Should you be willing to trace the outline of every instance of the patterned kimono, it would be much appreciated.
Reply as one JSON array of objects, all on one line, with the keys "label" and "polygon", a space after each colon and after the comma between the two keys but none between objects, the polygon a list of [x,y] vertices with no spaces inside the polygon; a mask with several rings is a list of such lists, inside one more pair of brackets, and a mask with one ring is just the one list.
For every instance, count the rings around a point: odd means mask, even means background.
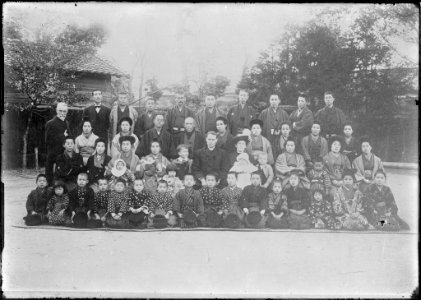
[{"label": "patterned kimono", "polygon": [[93,212],[96,213],[102,218],[106,216],[108,208],[108,203],[110,195],[110,191],[99,191],[95,194],[94,201],[94,208]]},{"label": "patterned kimono", "polygon": [[164,175],[162,179],[163,180],[167,182],[168,186],[168,192],[170,192],[173,198],[177,194],[179,190],[184,189],[184,186],[182,181],[177,177],[171,177],[168,175]]},{"label": "patterned kimono", "polygon": [[223,205],[223,196],[221,190],[215,187],[212,188],[208,187],[202,187],[200,190],[201,198],[202,196],[205,212],[205,213],[211,210],[213,210],[217,212],[221,210]]},{"label": "patterned kimono", "polygon": [[224,216],[226,216],[229,214],[235,214],[240,218],[238,219],[242,220],[244,216],[244,212],[240,209],[239,205],[241,197],[242,191],[243,190],[238,187],[230,187],[228,186],[222,189],[223,200],[223,204]]},{"label": "patterned kimono", "polygon": [[[70,225],[71,223],[71,214],[66,210],[69,206],[69,199],[68,195],[64,194],[60,196],[54,195],[53,195],[49,202],[48,201],[47,210],[50,211],[49,218],[49,224],[54,225]],[[59,213],[63,210],[64,210],[61,214]]]},{"label": "patterned kimono", "polygon": [[317,201],[314,199],[312,199],[309,209],[309,214],[310,218],[316,229],[341,229],[342,225],[333,215],[333,211],[331,203],[325,199],[320,200],[322,201]]},{"label": "patterned kimono", "polygon": [[152,195],[150,204],[149,206],[149,210],[153,212],[157,210],[162,210],[166,213],[171,210],[172,212],[173,208],[173,198],[170,192],[163,193],[159,193],[157,192]]},{"label": "patterned kimono", "polygon": [[[331,152],[330,152],[325,156],[323,158],[325,169],[327,171],[331,181],[335,180],[340,181],[342,180],[342,175],[345,169],[351,169],[351,165],[348,158],[344,154],[340,153],[337,157]],[[339,187],[338,185],[334,185],[332,181],[332,192],[333,196],[334,194]]]},{"label": "patterned kimono", "polygon": [[332,186],[330,178],[326,170],[318,171],[317,171],[313,169],[309,171],[308,176],[308,177],[310,181],[310,188],[311,192],[312,192],[318,189],[323,191],[326,195],[330,192],[331,186]]},{"label": "patterned kimono", "polygon": [[[139,193],[135,191],[131,193],[130,193],[127,205],[128,208],[138,209],[142,207],[143,206],[149,207],[150,206],[151,198],[152,197],[151,193],[145,190],[143,190]],[[147,215],[144,211],[136,212],[132,212],[128,210],[126,214],[129,223],[135,227],[138,227],[145,223],[146,226],[147,219]]]},{"label": "patterned kimono", "polygon": [[[277,229],[288,228],[287,213],[288,211],[286,203],[286,197],[283,193],[276,194],[272,192],[268,196],[268,204],[267,213],[268,217],[267,222],[267,226],[270,228]],[[280,217],[281,212],[284,214]]]},{"label": "patterned kimono", "polygon": [[[170,163],[166,157],[161,154],[156,155],[150,154],[141,159],[140,162],[144,170],[144,181],[145,189],[151,192],[155,192],[157,188],[157,184],[158,180],[162,178],[166,173],[166,168]],[[155,162],[149,163],[148,161],[152,159]]]},{"label": "patterned kimono", "polygon": [[332,203],[334,212],[337,220],[341,223],[343,229],[352,230],[364,230],[369,228],[369,224],[366,218],[362,214],[363,210],[362,203],[362,195],[360,191],[355,187],[349,187],[343,186],[338,188],[335,194],[333,203]]},{"label": "patterned kimono", "polygon": [[398,208],[391,190],[388,186],[384,186],[380,187],[375,184],[371,184],[367,189],[364,195],[364,199],[363,203],[364,207],[364,214],[367,218],[370,224],[381,230],[409,230],[409,225],[398,216]]},{"label": "patterned kimono", "polygon": [[[127,211],[128,207],[128,200],[130,195],[128,191],[119,192],[115,191],[110,191],[110,195],[108,203],[107,211],[108,213],[106,218],[106,222],[109,227],[118,228],[124,228],[128,226],[128,221],[125,215],[124,215]],[[112,217],[112,213],[118,214],[121,213],[123,214],[120,219],[115,219]]]}]

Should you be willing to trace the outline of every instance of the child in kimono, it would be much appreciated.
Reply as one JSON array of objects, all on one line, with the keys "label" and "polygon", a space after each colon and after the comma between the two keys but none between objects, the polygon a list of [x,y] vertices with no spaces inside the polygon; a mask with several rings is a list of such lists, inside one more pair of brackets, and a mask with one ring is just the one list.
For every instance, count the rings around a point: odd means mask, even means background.
[{"label": "child in kimono", "polygon": [[284,188],[288,186],[289,181],[288,180],[291,171],[296,170],[300,170],[300,185],[308,189],[310,186],[309,180],[305,176],[306,167],[305,166],[305,162],[303,156],[295,152],[296,147],[296,143],[294,139],[290,138],[286,142],[285,147],[286,151],[278,156],[275,166],[276,176],[282,179]]},{"label": "child in kimono", "polygon": [[73,224],[75,227],[79,227],[83,228],[87,226],[88,217],[94,208],[94,202],[95,194],[91,187],[87,187],[88,181],[88,175],[85,173],[79,173],[77,180],[77,187],[69,192],[69,210],[72,215]]},{"label": "child in kimono", "polygon": [[[213,218],[209,215],[213,214],[213,216],[218,217],[214,214],[216,213],[221,216],[223,212],[222,210],[223,202],[223,196],[221,190],[216,187],[218,183],[218,176],[214,173],[208,173],[205,178],[206,182],[206,186],[204,186],[200,189],[200,193],[203,201],[204,207],[204,211],[206,220],[204,226],[212,226],[217,227],[217,225],[209,224],[209,218]],[[222,216],[220,220],[222,223]]]},{"label": "child in kimono", "polygon": [[325,194],[323,190],[319,189],[314,189],[316,190],[311,191],[312,199],[311,197],[311,202],[309,210],[309,215],[311,219],[312,223],[316,229],[339,229],[342,227],[341,223],[336,220],[333,215],[333,211],[331,203],[325,198]]},{"label": "child in kimono", "polygon": [[173,198],[170,192],[168,192],[168,183],[163,180],[159,180],[156,192],[152,195],[150,204],[149,209],[149,226],[155,226],[155,221],[154,219],[157,215],[164,216],[167,221],[166,223],[171,226],[175,226],[177,222],[177,219],[173,212]]},{"label": "child in kimono", "polygon": [[229,172],[233,172],[237,173],[237,185],[239,188],[243,188],[248,185],[250,185],[250,177],[251,173],[257,171],[257,167],[252,164],[249,159],[249,155],[246,153],[242,153],[237,156],[236,160],[233,165]]},{"label": "child in kimono", "polygon": [[358,153],[360,152],[358,148],[359,144],[356,139],[353,135],[353,131],[352,126],[351,124],[346,124],[343,131],[344,135],[343,154],[347,156],[350,162],[352,163],[357,156],[358,158]]},{"label": "child in kimono", "polygon": [[363,210],[362,203],[362,195],[358,188],[355,186],[354,170],[345,170],[343,176],[343,185],[336,190],[333,203],[332,203],[334,212],[337,220],[341,223],[343,229],[350,230],[364,230],[369,229],[369,224],[365,216],[362,215]]},{"label": "child in kimono", "polygon": [[275,179],[273,183],[272,190],[268,196],[268,206],[266,212],[268,216],[267,223],[267,227],[274,229],[288,228],[287,214],[286,197],[282,192],[282,181],[279,179]]},{"label": "child in kimono", "polygon": [[128,207],[128,201],[130,197],[130,193],[127,189],[125,180],[121,178],[117,178],[116,181],[114,190],[111,190],[108,202],[106,221],[106,226],[113,228],[128,228],[128,221],[125,215],[127,211]]},{"label": "child in kimono", "polygon": [[323,159],[319,157],[313,161],[313,167],[308,173],[308,178],[310,182],[310,189],[311,193],[314,193],[314,191],[319,190],[323,191],[325,195],[330,195],[331,185],[332,187],[331,182],[329,175],[325,169],[324,171],[324,166]]},{"label": "child in kimono", "polygon": [[39,174],[36,179],[37,188],[31,191],[27,198],[26,204],[27,216],[24,217],[25,223],[28,226],[33,226],[40,225],[47,222],[46,212],[47,205],[52,195],[52,191],[48,188],[48,184],[47,179],[45,174]]},{"label": "child in kimono", "polygon": [[287,199],[287,204],[288,214],[287,218],[289,225],[290,229],[307,229],[312,227],[311,220],[308,215],[308,210],[310,203],[309,194],[307,190],[299,186],[300,178],[298,171],[292,171],[289,178],[289,182],[290,186],[284,189],[284,193]]},{"label": "child in kimono", "polygon": [[144,189],[144,184],[142,179],[135,179],[133,188],[133,192],[130,195],[128,202],[128,209],[127,216],[128,222],[130,227],[139,228],[146,228],[147,221],[148,221],[147,217],[149,213],[148,207],[150,205],[152,194]]},{"label": "child in kimono", "polygon": [[189,150],[188,146],[184,144],[181,144],[177,146],[177,152],[179,157],[176,159],[172,159],[172,163],[177,166],[176,175],[179,179],[183,179],[186,174],[191,173],[192,159],[189,158]]},{"label": "child in kimono", "polygon": [[[261,215],[260,221],[256,224],[253,225],[253,227],[264,228],[267,218],[265,214],[267,207],[267,189],[261,186],[261,176],[259,172],[255,172],[251,174],[251,185],[246,186],[243,190],[241,196],[240,207],[246,215],[248,215],[252,212],[259,212]],[[247,221],[247,217],[245,215],[246,221],[246,225],[250,227],[252,225]]]},{"label": "child in kimono", "polygon": [[65,150],[62,154],[58,155],[56,161],[56,167],[54,176],[55,180],[59,180],[63,181],[66,185],[66,187],[69,192],[76,187],[76,179],[79,173],[84,171],[84,165],[82,156],[74,151],[74,138],[68,135],[65,139],[63,146]]},{"label": "child in kimono", "polygon": [[365,210],[364,212],[370,224],[381,230],[408,230],[410,229],[407,223],[398,216],[398,209],[391,188],[385,185],[386,181],[386,173],[380,170],[375,174],[374,181],[367,189],[364,196],[364,206]]},{"label": "child in kimono", "polygon": [[69,225],[72,223],[71,219],[71,215],[68,210],[69,204],[69,198],[66,192],[66,185],[61,181],[56,181],[53,188],[54,194],[49,201],[47,206],[48,216],[48,221],[50,225]]},{"label": "child in kimono", "polygon": [[151,154],[148,155],[142,158],[140,162],[144,170],[144,177],[145,189],[151,192],[155,192],[157,188],[157,184],[160,179],[166,174],[166,168],[170,163],[168,159],[161,154],[161,147],[159,141],[153,141],[151,144]]},{"label": "child in kimono", "polygon": [[169,164],[166,169],[167,174],[163,176],[163,180],[167,181],[168,185],[168,190],[174,198],[177,193],[180,190],[184,188],[182,181],[176,176],[177,168],[174,164]]},{"label": "child in kimono", "polygon": [[102,178],[100,177],[97,181],[98,191],[95,195],[94,200],[94,208],[92,213],[91,214],[91,218],[102,221],[101,222],[103,227],[105,226],[106,217],[108,208],[108,204],[110,193],[108,189],[108,182],[106,178]]},{"label": "child in kimono", "polygon": [[258,154],[258,164],[257,168],[261,173],[263,179],[262,182],[262,187],[267,188],[269,188],[274,178],[274,174],[272,166],[268,164],[268,157],[267,153],[259,151]]},{"label": "child in kimono", "polygon": [[237,176],[235,172],[229,172],[227,175],[227,180],[228,186],[222,189],[223,201],[223,206],[222,208],[224,213],[224,217],[227,217],[228,214],[235,214],[242,221],[244,217],[244,211],[240,208],[240,204],[242,189],[237,186]]},{"label": "child in kimono", "polygon": [[[184,184],[185,188],[177,192],[173,202],[173,209],[174,213],[178,218],[179,224],[181,228],[190,227],[196,227],[204,223],[204,207],[202,198],[200,192],[192,188],[195,184],[194,174],[186,174],[184,177]],[[196,218],[192,218],[192,220],[185,220],[184,217],[185,212],[189,210],[192,212]]]},{"label": "child in kimono", "polygon": [[109,184],[111,190],[114,190],[117,179],[119,178],[123,179],[128,184],[130,188],[135,178],[135,175],[128,169],[124,160],[122,159],[118,159],[114,161],[114,165],[110,172],[111,175]]}]

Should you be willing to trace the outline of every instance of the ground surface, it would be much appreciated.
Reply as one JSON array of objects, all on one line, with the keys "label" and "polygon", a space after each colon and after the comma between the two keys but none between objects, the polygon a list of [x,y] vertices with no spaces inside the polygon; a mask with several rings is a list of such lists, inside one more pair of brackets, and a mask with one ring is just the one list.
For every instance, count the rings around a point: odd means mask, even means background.
[{"label": "ground surface", "polygon": [[411,227],[411,232],[391,233],[360,233],[313,231],[252,232],[176,231],[155,232],[79,231],[14,228],[23,225],[24,207],[27,195],[34,185],[34,174],[3,173],[2,179],[5,185],[4,195],[5,247],[3,253],[3,290],[8,297],[76,296],[107,297],[158,297],[196,297],[200,296],[251,297],[263,296],[270,297],[326,297],[390,297],[409,296],[418,284],[418,172],[402,170],[389,170],[388,181],[395,195],[401,216]]}]

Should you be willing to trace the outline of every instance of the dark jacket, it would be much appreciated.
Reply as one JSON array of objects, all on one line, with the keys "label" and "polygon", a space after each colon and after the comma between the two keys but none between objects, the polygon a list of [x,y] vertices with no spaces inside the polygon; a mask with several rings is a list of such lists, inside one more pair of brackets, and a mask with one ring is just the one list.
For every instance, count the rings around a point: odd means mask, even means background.
[{"label": "dark jacket", "polygon": [[63,153],[58,155],[56,161],[55,180],[60,179],[64,181],[76,181],[77,175],[81,172],[85,170],[83,163],[83,159],[81,155],[77,153],[73,153],[72,159]]},{"label": "dark jacket", "polygon": [[316,112],[314,117],[315,121],[319,123],[321,127],[321,134],[324,136],[334,134],[340,135],[343,131],[343,128],[347,120],[345,115],[342,110],[336,107],[332,107],[332,109],[325,107]]},{"label": "dark jacket", "polygon": [[61,121],[56,115],[52,120],[48,121],[45,126],[45,137],[47,153],[56,154],[60,154],[63,150],[63,146],[65,139],[64,133],[67,129],[67,133],[70,134],[70,129],[67,120]]},{"label": "dark jacket", "polygon": [[248,186],[247,186],[243,189],[239,204],[241,209],[246,208],[255,207],[259,208],[259,210],[266,209],[267,209],[267,189],[264,188],[260,186],[256,186],[250,185]]},{"label": "dark jacket", "polygon": [[226,183],[226,176],[229,169],[228,157],[225,151],[221,149],[216,147],[213,151],[210,151],[207,146],[201,149],[200,149],[195,152],[193,161],[192,170],[193,173],[197,179],[204,178],[207,174],[211,172],[215,172],[219,177],[221,181],[220,184],[225,187]]},{"label": "dark jacket", "polygon": [[152,112],[151,118],[150,119],[146,112],[145,111],[139,118],[138,118],[134,126],[134,130],[133,132],[141,141],[142,136],[146,133],[145,132],[153,128],[154,127],[153,120],[155,116],[155,112]]},{"label": "dark jacket", "polygon": [[161,151],[162,155],[169,159],[176,157],[174,145],[172,135],[163,128],[160,135],[158,135],[157,131],[154,127],[145,133],[136,150],[136,155],[141,158],[151,153],[150,148],[151,143],[155,138],[160,142],[161,146]]},{"label": "dark jacket", "polygon": [[[195,131],[195,136],[194,140],[193,147],[192,149],[189,149],[189,158],[193,158],[193,153],[198,150],[204,147],[205,147],[205,139],[203,135],[198,131]],[[177,146],[181,144],[185,144],[184,140],[186,135],[186,132],[181,132],[173,136],[174,144],[174,148],[177,149]]]},{"label": "dark jacket", "polygon": [[41,214],[45,214],[48,202],[52,196],[52,190],[48,188],[43,189],[37,188],[34,190],[32,190],[28,196],[26,203],[26,209],[29,215],[34,211]]},{"label": "dark jacket", "polygon": [[90,105],[92,106],[86,107],[83,111],[83,118],[88,117],[91,122],[93,130],[93,133],[100,137],[105,139],[108,143],[108,133],[110,126],[110,115],[111,109],[101,104],[101,108],[97,114],[95,105]]},{"label": "dark jacket", "polygon": [[[239,104],[229,109],[227,117],[230,130],[230,131],[233,136],[237,135],[240,129],[249,128],[249,123],[252,119],[257,118],[257,113],[255,109],[248,105],[245,105],[244,110],[244,112],[242,112],[241,105]],[[244,113],[244,116],[242,116],[242,113]]]},{"label": "dark jacket", "polygon": [[[189,107],[183,106],[181,113],[180,110],[179,112],[178,106],[174,107],[168,111],[167,118],[167,128],[170,133],[176,133],[180,131],[180,128],[184,128],[184,121],[187,117],[191,117],[195,118],[195,115],[193,111],[188,108]],[[177,116],[181,116],[181,118],[179,122],[177,122]]]},{"label": "dark jacket", "polygon": [[95,208],[95,204],[94,200],[95,198],[95,194],[91,187],[86,187],[86,193],[84,198],[81,202],[78,196],[78,191],[81,187],[76,187],[76,188],[72,190],[68,193],[69,199],[69,209],[70,211],[81,212],[85,212],[85,213],[92,209],[92,212]]},{"label": "dark jacket", "polygon": [[96,183],[96,182],[100,177],[104,176],[105,171],[105,167],[108,165],[111,160],[111,156],[106,155],[104,159],[104,163],[101,168],[99,168],[94,165],[94,161],[95,157],[91,155],[88,159],[86,167],[89,183],[90,184]]}]

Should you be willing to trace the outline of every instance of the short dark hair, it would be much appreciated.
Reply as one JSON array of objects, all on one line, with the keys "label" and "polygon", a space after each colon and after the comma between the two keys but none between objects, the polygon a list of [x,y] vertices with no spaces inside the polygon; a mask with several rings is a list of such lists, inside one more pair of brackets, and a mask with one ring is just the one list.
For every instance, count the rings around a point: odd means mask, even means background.
[{"label": "short dark hair", "polygon": [[126,185],[126,180],[121,177],[120,177],[116,179],[116,183],[115,184],[119,183],[119,182],[124,184],[125,187]]},{"label": "short dark hair", "polygon": [[78,176],[82,175],[86,176],[86,179],[88,179],[88,174],[87,173],[83,171],[84,172],[79,172],[77,176],[80,177]]},{"label": "short dark hair", "polygon": [[99,91],[102,95],[102,91],[98,89],[93,90],[91,93],[93,97],[94,93],[94,92]]},{"label": "short dark hair", "polygon": [[74,142],[75,140],[73,136],[69,135],[67,135],[64,140],[63,142],[63,146],[66,142],[66,141],[70,139],[71,140]]},{"label": "short dark hair", "polygon": [[291,130],[291,126],[290,122],[286,121],[285,121],[280,124],[280,128],[282,128],[283,125],[288,125]]},{"label": "short dark hair", "polygon": [[108,184],[108,182],[107,178],[103,177],[105,176],[99,176],[101,177],[97,178],[97,184],[98,182],[98,185],[100,180],[104,180],[107,181]]},{"label": "short dark hair", "polygon": [[189,150],[189,149],[188,145],[184,144],[180,144],[179,146],[178,144],[176,151],[177,149],[177,153],[179,153],[181,149],[185,149]]},{"label": "short dark hair", "polygon": [[378,170],[375,174],[374,177],[375,177],[379,174],[383,174],[386,179],[387,177],[386,173],[382,170]]},{"label": "short dark hair", "polygon": [[307,97],[305,93],[301,92],[299,93],[297,98],[300,98],[301,97],[306,99]]},{"label": "short dark hair", "polygon": [[161,112],[158,112],[154,115],[153,120],[154,122],[157,116],[162,116],[164,119],[165,122],[165,114]]},{"label": "short dark hair", "polygon": [[168,182],[164,180],[160,179],[162,180],[160,180],[157,182],[157,186],[160,184],[165,184],[168,188]]},{"label": "short dark hair", "polygon": [[36,178],[36,182],[38,182],[39,178],[43,177],[43,178],[47,179],[47,176],[45,174],[41,173],[42,174],[38,174]]},{"label": "short dark hair", "polygon": [[219,176],[214,172],[210,172],[206,174],[205,178],[209,176],[213,176],[217,182],[218,178],[219,180]]},{"label": "short dark hair", "polygon": [[195,178],[193,174],[191,173],[186,173],[183,178],[185,181],[186,176],[192,176],[195,181]]},{"label": "short dark hair", "polygon": [[334,97],[334,95],[332,91],[328,90],[329,91],[325,91],[324,94],[325,95],[332,95],[330,96]]},{"label": "short dark hair", "polygon": [[218,134],[214,131],[208,131],[206,134],[205,138],[206,138],[210,135],[218,136],[216,135]]},{"label": "short dark hair", "polygon": [[317,162],[322,162],[323,164],[323,158],[319,156],[317,156],[314,160],[313,158],[313,162],[312,160],[313,164]]}]

